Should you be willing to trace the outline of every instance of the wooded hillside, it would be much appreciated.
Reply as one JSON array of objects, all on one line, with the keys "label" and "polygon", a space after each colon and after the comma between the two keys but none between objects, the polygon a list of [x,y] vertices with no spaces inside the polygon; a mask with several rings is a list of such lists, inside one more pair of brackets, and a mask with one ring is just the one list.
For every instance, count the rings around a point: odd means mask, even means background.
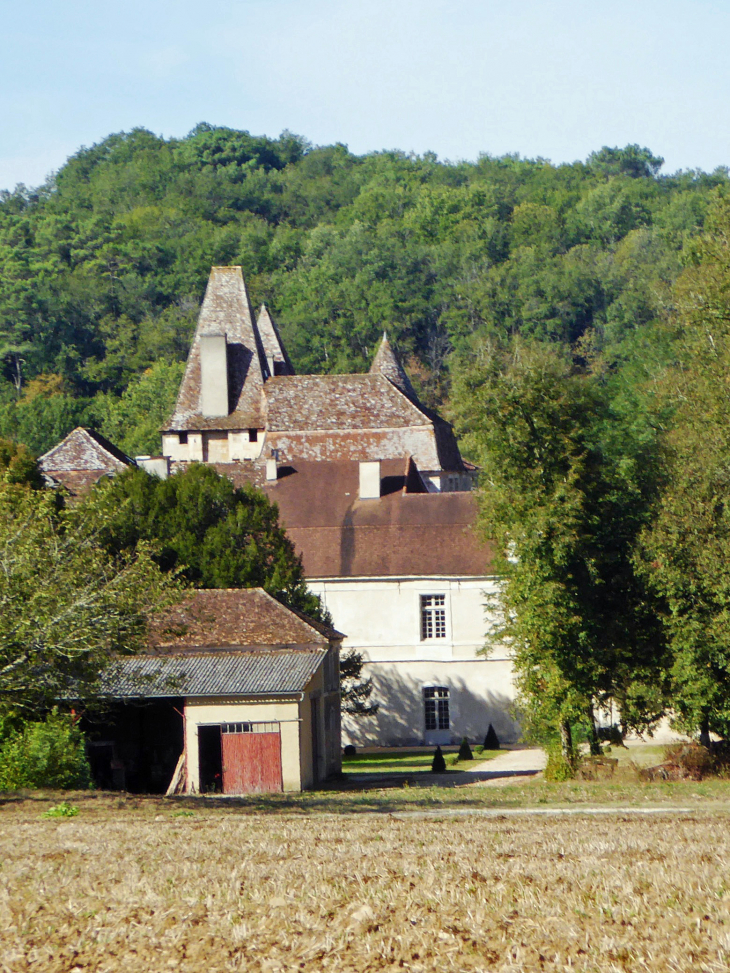
[{"label": "wooded hillside", "polygon": [[577,354],[612,367],[662,353],[655,325],[672,307],[672,288],[713,197],[728,184],[727,170],[660,175],[661,160],[637,146],[597,151],[584,163],[555,166],[546,161],[483,157],[476,162],[450,163],[392,152],[355,156],[342,145],[316,148],[288,132],[274,140],[201,124],[187,138],[164,140],[142,129],[110,137],[72,157],[48,185],[0,194],[0,432],[42,452],[80,422],[95,426],[131,453],[159,450],[158,428],[171,407],[210,267],[214,264],[242,263],[254,306],[266,300],[279,324],[296,368],[302,372],[366,370],[384,326],[398,347],[424,400],[447,409],[451,374],[483,338],[519,335],[571,346]]}]

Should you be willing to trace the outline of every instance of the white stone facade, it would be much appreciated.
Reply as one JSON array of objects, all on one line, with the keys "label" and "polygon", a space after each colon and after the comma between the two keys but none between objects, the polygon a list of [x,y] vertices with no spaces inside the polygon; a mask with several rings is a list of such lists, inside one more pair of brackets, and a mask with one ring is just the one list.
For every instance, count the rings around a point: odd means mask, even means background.
[{"label": "white stone facade", "polygon": [[[393,577],[308,579],[309,588],[318,595],[331,613],[336,628],[348,634],[341,652],[353,649],[361,653],[365,661],[363,675],[372,678],[374,689],[372,700],[380,706],[375,717],[350,717],[343,713],[343,741],[357,745],[431,745],[459,742],[465,735],[471,743],[481,743],[491,722],[502,743],[517,742],[520,730],[510,711],[515,695],[511,660],[508,650],[495,649],[486,657],[482,652],[489,621],[487,603],[498,591],[498,580],[490,577]],[[444,633],[425,638],[422,629],[422,598],[443,595]],[[447,693],[440,698],[448,700],[448,727],[427,725],[427,690],[436,688]]]}]

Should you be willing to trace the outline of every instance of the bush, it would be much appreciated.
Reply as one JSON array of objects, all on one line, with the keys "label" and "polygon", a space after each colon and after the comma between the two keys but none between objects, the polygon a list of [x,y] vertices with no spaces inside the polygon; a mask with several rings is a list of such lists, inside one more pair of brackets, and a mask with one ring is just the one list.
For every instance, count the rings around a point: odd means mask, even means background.
[{"label": "bush", "polygon": [[343,752],[343,756],[347,758],[348,757],[354,757],[357,751],[355,745],[349,744],[344,747]]},{"label": "bush", "polygon": [[29,788],[84,789],[91,787],[91,773],[85,750],[84,736],[71,717],[54,710],[44,722],[29,723],[9,735],[0,748],[0,791],[10,791]]},{"label": "bush", "polygon": [[458,754],[458,761],[464,761],[473,760],[473,755],[467,738],[463,737]]},{"label": "bush", "polygon": [[440,746],[437,746],[432,762],[431,771],[435,773],[442,773],[446,771],[446,763],[442,752]]},{"label": "bush", "polygon": [[500,749],[500,742],[491,722],[485,737],[483,748],[485,750],[496,750]]},{"label": "bush", "polygon": [[573,779],[576,774],[576,761],[566,758],[559,745],[547,746],[547,764],[544,773],[544,779],[548,781],[557,782],[561,782]]}]

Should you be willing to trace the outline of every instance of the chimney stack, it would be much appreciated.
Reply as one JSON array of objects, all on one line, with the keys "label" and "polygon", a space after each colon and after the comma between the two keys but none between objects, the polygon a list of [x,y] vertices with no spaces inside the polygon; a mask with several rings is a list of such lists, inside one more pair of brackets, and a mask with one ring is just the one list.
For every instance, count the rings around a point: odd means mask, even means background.
[{"label": "chimney stack", "polygon": [[226,416],[229,412],[227,351],[226,334],[205,334],[200,336],[200,366],[201,372],[200,411],[204,417],[211,418]]},{"label": "chimney stack", "polygon": [[380,461],[361,461],[359,464],[359,499],[363,500],[380,498],[381,494],[381,465]]},{"label": "chimney stack", "polygon": [[276,457],[266,458],[266,482],[276,481],[278,478],[278,466]]}]

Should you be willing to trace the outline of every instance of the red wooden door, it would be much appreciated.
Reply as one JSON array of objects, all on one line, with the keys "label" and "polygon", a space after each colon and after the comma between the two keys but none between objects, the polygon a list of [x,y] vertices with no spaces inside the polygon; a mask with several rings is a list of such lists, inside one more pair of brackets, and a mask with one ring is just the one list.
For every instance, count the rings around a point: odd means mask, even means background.
[{"label": "red wooden door", "polygon": [[239,733],[235,724],[222,726],[222,777],[224,794],[239,794],[282,791],[281,745],[280,730],[257,732],[254,728],[257,724],[243,724],[253,729]]}]

